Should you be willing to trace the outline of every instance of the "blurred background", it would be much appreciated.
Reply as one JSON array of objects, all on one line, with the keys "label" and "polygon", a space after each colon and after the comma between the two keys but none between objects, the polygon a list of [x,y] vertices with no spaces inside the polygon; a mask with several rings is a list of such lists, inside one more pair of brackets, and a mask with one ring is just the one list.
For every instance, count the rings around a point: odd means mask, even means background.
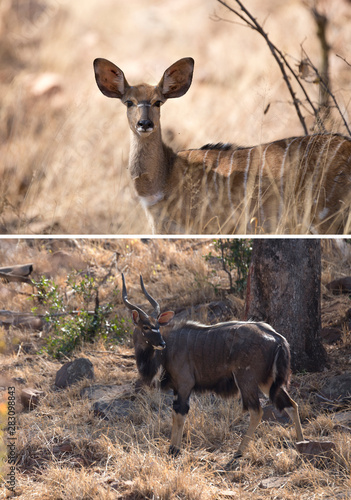
[{"label": "blurred background", "polygon": [[[66,0],[0,0],[0,233],[7,234],[146,234],[150,232],[147,220],[135,194],[128,172],[129,132],[124,106],[117,100],[106,99],[96,87],[92,66],[93,58],[100,57],[110,59],[122,69],[130,83],[158,83],[165,69],[179,58],[190,56],[196,60],[192,87],[183,98],[168,101],[162,109],[163,140],[177,149],[197,148],[208,142],[233,142],[244,146],[304,133],[279,69],[264,40],[216,0],[135,0],[127,3],[121,0],[87,0],[83,3]],[[347,121],[351,95],[351,29],[351,2],[346,0],[319,1],[287,0],[247,0],[244,5],[260,23],[297,73],[306,52],[318,69],[322,63],[321,44],[312,10],[316,8],[327,20],[327,41],[330,46],[329,69],[331,88]],[[315,78],[306,72],[304,83],[311,97],[317,102],[319,89]],[[340,118],[336,115],[329,129],[345,134]],[[305,110],[306,124],[312,130],[315,121]],[[229,0],[228,5],[238,8],[235,1]]]}]

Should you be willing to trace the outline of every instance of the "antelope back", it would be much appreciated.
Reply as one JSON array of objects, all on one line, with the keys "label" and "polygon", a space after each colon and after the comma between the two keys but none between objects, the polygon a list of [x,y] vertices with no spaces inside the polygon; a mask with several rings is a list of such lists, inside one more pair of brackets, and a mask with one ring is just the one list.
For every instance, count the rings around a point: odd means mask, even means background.
[{"label": "antelope back", "polygon": [[181,151],[178,155],[170,180],[168,197],[163,202],[149,208],[155,220],[163,221],[159,228],[159,232],[216,233],[250,234],[255,233],[279,233],[283,234],[306,233],[332,234],[351,231],[350,211],[351,205],[351,140],[337,135],[316,135],[291,138],[253,147],[241,147],[226,145],[206,146],[202,149]]},{"label": "antelope back", "polygon": [[351,233],[351,139],[332,134],[295,137],[252,147],[239,147],[232,145],[207,145],[202,148],[175,153],[162,142],[160,127],[160,107],[167,99],[183,96],[191,86],[194,63],[192,58],[184,58],[171,65],[164,73],[158,85],[141,84],[130,86],[121,69],[105,59],[95,59],[94,64],[96,83],[104,95],[120,99],[127,107],[127,114],[132,135],[129,169],[141,202],[152,217],[156,233],[227,234],[304,234],[308,233],[327,234]]}]

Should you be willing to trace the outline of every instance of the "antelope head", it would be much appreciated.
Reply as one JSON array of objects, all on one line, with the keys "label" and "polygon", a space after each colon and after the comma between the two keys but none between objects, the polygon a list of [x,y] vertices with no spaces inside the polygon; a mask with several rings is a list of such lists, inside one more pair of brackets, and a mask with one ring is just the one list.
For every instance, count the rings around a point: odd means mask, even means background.
[{"label": "antelope head", "polygon": [[160,124],[160,107],[170,98],[180,97],[185,94],[191,85],[193,72],[194,62],[193,58],[185,58],[181,59],[172,65],[165,71],[163,76],[158,85],[154,86],[146,84],[141,84],[134,86],[130,86],[125,77],[123,71],[110,61],[102,58],[94,59],[94,68],[96,81],[100,90],[105,96],[113,98],[119,98],[127,107],[127,113],[130,129],[140,137],[144,137],[149,135],[159,128]]},{"label": "antelope head", "polygon": [[145,296],[153,307],[154,309],[150,316],[139,307],[132,304],[128,299],[124,276],[122,272],[122,297],[124,303],[128,309],[132,310],[132,316],[133,322],[136,328],[141,335],[141,339],[148,345],[153,347],[154,349],[161,350],[165,348],[166,344],[160,332],[160,325],[165,326],[174,316],[174,311],[168,311],[160,314],[160,307],[158,303],[146,290],[144,285],[142,276],[140,276],[140,280],[141,288]]}]

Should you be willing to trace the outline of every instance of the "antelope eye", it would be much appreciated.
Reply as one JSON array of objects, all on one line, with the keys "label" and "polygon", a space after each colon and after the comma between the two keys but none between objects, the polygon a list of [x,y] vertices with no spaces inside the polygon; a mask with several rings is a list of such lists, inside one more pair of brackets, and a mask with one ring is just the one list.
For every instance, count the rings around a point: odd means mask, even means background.
[{"label": "antelope eye", "polygon": [[154,105],[154,106],[159,107],[163,104],[161,100],[159,100],[155,102]]},{"label": "antelope eye", "polygon": [[142,327],[145,332],[150,330],[149,326],[145,325],[142,326],[144,327]]},{"label": "antelope eye", "polygon": [[133,106],[135,104],[131,101],[129,100],[125,102],[126,106],[129,108]]}]

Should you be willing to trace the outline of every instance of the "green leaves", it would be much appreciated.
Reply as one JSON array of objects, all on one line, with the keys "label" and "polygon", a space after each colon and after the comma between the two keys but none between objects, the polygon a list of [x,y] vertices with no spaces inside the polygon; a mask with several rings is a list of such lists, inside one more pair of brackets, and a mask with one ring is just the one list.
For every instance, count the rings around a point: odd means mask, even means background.
[{"label": "green leaves", "polygon": [[[214,247],[217,253],[220,253],[221,257],[220,258],[223,270],[228,274],[230,292],[237,293],[242,296],[243,296],[246,287],[248,272],[251,259],[252,249],[252,240],[248,239],[220,239],[218,240],[214,240]],[[211,252],[206,258],[209,260],[212,256]],[[234,274],[235,279],[232,278]]]},{"label": "green leaves", "polygon": [[37,289],[36,293],[31,295],[31,299],[37,304],[32,309],[32,313],[42,315],[49,324],[49,334],[46,340],[46,345],[43,350],[55,358],[59,358],[70,353],[84,342],[93,342],[97,339],[107,340],[112,338],[120,340],[127,330],[124,319],[119,318],[113,314],[113,308],[112,303],[100,304],[99,293],[99,285],[92,276],[81,276],[77,273],[72,273],[67,278],[63,290],[52,280],[42,277],[39,281],[34,283]]}]

